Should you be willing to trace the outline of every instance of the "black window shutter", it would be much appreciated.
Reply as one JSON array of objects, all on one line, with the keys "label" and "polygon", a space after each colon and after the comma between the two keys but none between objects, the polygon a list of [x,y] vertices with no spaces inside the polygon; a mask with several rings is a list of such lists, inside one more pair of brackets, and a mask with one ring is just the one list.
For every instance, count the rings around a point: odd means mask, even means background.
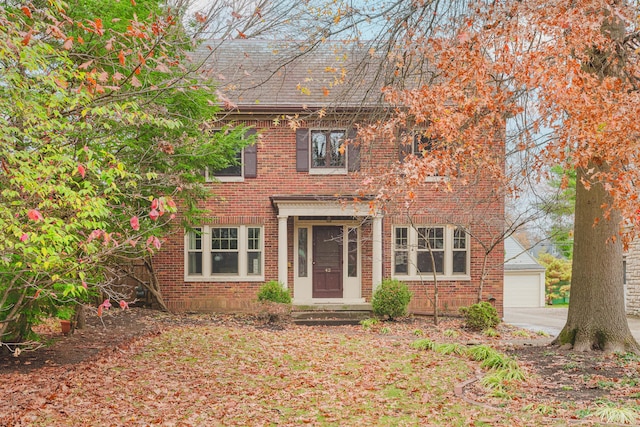
[{"label": "black window shutter", "polygon": [[348,130],[347,135],[348,140],[347,150],[348,170],[353,172],[354,171],[359,171],[360,169],[361,158],[360,151],[360,145],[356,144],[355,141],[357,130],[358,129],[352,128]]},{"label": "black window shutter", "polygon": [[305,172],[309,171],[309,129],[305,128],[298,128],[296,131],[296,170],[299,172]]},{"label": "black window shutter", "polygon": [[[254,144],[249,145],[244,148],[244,178],[257,178],[257,143],[252,143]],[[250,129],[246,132],[245,137],[250,137],[256,133],[256,129]]]}]

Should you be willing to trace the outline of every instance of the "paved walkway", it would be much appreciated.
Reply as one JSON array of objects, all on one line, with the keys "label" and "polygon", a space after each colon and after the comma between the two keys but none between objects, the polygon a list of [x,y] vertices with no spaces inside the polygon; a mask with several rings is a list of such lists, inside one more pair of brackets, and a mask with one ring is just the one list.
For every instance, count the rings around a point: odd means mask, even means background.
[{"label": "paved walkway", "polygon": [[[548,333],[553,336],[558,335],[565,324],[567,317],[568,309],[564,307],[547,307],[543,308],[505,308],[503,320],[507,323],[523,328],[535,331],[543,331]],[[627,319],[632,333],[636,339],[640,342],[640,318],[629,316]]]}]

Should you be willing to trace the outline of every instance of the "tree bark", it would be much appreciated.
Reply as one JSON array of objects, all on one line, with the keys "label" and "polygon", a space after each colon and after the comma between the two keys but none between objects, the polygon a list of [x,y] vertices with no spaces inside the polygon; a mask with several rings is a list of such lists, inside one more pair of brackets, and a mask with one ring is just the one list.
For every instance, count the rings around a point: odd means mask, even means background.
[{"label": "tree bark", "polygon": [[[577,174],[573,257],[571,291],[567,322],[560,334],[553,342],[557,344],[572,344],[575,351],[602,350],[606,352],[621,352],[628,351],[640,353],[640,348],[629,330],[625,311],[623,277],[623,248],[620,236],[621,216],[614,209],[608,219],[603,218],[603,203],[611,207],[612,199],[601,183],[592,182],[590,190],[584,187],[582,180],[588,182],[591,175],[587,170],[578,169]],[[590,166],[594,172],[606,170],[608,166],[595,160]]]}]

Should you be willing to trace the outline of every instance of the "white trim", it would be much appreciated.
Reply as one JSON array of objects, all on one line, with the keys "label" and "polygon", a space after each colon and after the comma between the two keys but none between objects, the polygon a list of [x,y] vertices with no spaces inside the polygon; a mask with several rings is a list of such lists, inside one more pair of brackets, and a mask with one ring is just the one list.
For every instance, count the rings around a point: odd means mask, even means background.
[{"label": "white trim", "polygon": [[287,249],[288,247],[287,236],[288,238],[287,229],[288,216],[284,215],[278,215],[278,280],[286,290],[288,286],[288,262]]},{"label": "white trim", "polygon": [[355,216],[362,217],[373,216],[376,214],[371,212],[370,207],[368,202],[364,202],[346,201],[342,203],[338,201],[310,200],[296,201],[287,201],[277,200],[273,203],[278,207],[278,214],[282,216]]},{"label": "white trim", "polygon": [[382,218],[378,216],[374,216],[372,226],[372,289],[374,292],[382,281],[383,277],[382,276],[383,257],[382,250],[382,237],[383,231],[382,222]]}]

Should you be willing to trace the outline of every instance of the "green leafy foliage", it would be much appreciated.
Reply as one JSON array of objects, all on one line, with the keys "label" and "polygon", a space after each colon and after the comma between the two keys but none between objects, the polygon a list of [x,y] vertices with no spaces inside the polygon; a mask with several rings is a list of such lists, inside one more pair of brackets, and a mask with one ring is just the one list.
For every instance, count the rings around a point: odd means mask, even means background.
[{"label": "green leafy foliage", "polygon": [[154,1],[126,2],[102,2],[95,0],[69,5],[53,2],[13,7],[10,3],[0,8],[0,162],[0,341],[20,341],[30,335],[31,325],[47,315],[56,315],[59,308],[90,300],[92,295],[103,294],[116,300],[123,298],[111,285],[114,271],[127,261],[148,256],[160,248],[181,203],[183,221],[191,222],[200,215],[196,202],[207,193],[201,171],[206,167],[222,168],[232,162],[236,151],[251,141],[241,138],[246,129],[219,126],[224,130],[212,134],[212,120],[216,111],[211,84],[200,80],[186,66],[184,46],[192,46],[180,27],[180,16],[169,17]]},{"label": "green leafy foliage", "polygon": [[376,318],[367,318],[369,319],[364,319],[360,321],[361,326],[362,324],[363,329],[368,330],[379,323],[379,320]]},{"label": "green leafy foliage", "polygon": [[480,302],[467,307],[461,307],[460,311],[465,320],[465,325],[469,328],[476,330],[484,330],[488,328],[493,328],[499,324],[500,322],[497,311],[489,302]]},{"label": "green leafy foliage", "polygon": [[276,281],[269,281],[260,287],[257,298],[258,298],[258,301],[266,301],[279,303],[290,304],[291,302],[291,296],[287,290],[283,286],[280,282]]},{"label": "green leafy foliage", "polygon": [[592,415],[607,423],[625,424],[636,425],[638,417],[638,411],[633,408],[616,406],[612,404],[604,404],[598,406],[592,413]]},{"label": "green leafy foliage", "polygon": [[557,258],[550,254],[546,253],[541,253],[538,257],[538,262],[546,268],[545,279],[546,297],[548,303],[556,299],[563,299],[569,296],[572,276],[572,260]]},{"label": "green leafy foliage", "polygon": [[549,238],[567,259],[571,260],[573,255],[573,227],[575,207],[576,189],[576,183],[577,175],[575,170],[566,170],[557,165],[550,168],[550,175],[549,184],[555,191],[555,196],[551,202],[546,208],[549,212],[550,225],[548,231]]},{"label": "green leafy foliage", "polygon": [[468,354],[470,358],[476,361],[482,361],[496,356],[498,353],[496,350],[489,346],[485,345],[476,345],[471,347],[467,350],[467,354]]},{"label": "green leafy foliage", "polygon": [[437,345],[432,349],[439,353],[447,355],[453,354],[458,355],[462,355],[466,354],[466,349],[461,345],[457,343],[442,343]]},{"label": "green leafy foliage", "polygon": [[422,350],[434,350],[436,343],[433,341],[427,338],[421,338],[423,339],[418,339],[413,341],[410,345],[410,347],[415,349]]},{"label": "green leafy foliage", "polygon": [[406,315],[408,306],[412,296],[406,284],[397,280],[388,279],[384,279],[374,293],[372,300],[372,308],[375,315],[382,317],[387,317],[393,319]]}]

